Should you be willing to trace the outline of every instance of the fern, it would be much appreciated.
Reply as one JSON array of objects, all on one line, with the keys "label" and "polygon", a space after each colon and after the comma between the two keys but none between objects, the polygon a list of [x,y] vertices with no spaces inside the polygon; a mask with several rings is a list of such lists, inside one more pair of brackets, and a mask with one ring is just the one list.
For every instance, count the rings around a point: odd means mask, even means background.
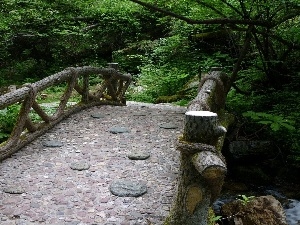
[{"label": "fern", "polygon": [[270,126],[271,130],[275,132],[276,132],[284,128],[290,131],[294,131],[295,129],[294,124],[295,126],[295,121],[287,118],[282,117],[284,116],[277,115],[261,112],[248,111],[244,113],[243,114],[244,117],[248,117],[257,123]]}]

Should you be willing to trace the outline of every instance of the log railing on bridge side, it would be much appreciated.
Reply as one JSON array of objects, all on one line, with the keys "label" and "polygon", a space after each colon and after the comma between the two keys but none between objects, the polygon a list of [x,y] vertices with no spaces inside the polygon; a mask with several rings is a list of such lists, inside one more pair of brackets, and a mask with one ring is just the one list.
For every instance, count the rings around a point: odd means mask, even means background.
[{"label": "log railing on bridge side", "polygon": [[183,134],[178,138],[175,148],[180,151],[180,170],[176,197],[169,215],[166,219],[164,225],[205,225],[209,224],[208,217],[208,211],[211,205],[216,199],[220,193],[227,170],[226,164],[224,158],[221,153],[223,143],[228,126],[233,122],[232,116],[225,112],[224,108],[229,82],[228,76],[218,68],[214,68],[206,76],[201,78],[198,93],[194,100],[190,102],[185,115],[185,124]]},{"label": "log railing on bridge side", "polygon": [[[56,124],[73,113],[92,106],[101,105],[126,105],[126,101],[124,96],[132,78],[130,74],[123,74],[118,71],[116,63],[110,63],[108,68],[88,67],[72,67],[45,78],[35,83],[27,84],[21,88],[15,90],[0,96],[0,110],[17,103],[22,104],[14,127],[8,139],[4,142],[0,144],[0,160],[5,159],[44,133]],[[47,88],[66,82],[66,87],[58,106],[54,114],[49,115],[43,109],[37,101],[38,94]],[[99,75],[103,80],[94,91],[90,91],[90,75]],[[81,101],[69,107],[67,104],[74,90],[81,95]],[[31,120],[29,113],[33,110],[41,117],[41,122],[35,123]]]}]

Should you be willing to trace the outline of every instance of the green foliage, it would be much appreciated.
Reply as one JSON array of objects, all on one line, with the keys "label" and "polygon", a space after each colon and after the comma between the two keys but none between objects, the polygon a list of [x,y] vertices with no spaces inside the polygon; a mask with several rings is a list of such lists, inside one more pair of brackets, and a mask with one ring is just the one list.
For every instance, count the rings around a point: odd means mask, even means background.
[{"label": "green foliage", "polygon": [[137,67],[139,72],[136,84],[141,87],[139,92],[134,93],[132,96],[133,99],[139,99],[139,96],[150,96],[146,99],[154,101],[160,96],[164,96],[176,94],[191,77],[196,75],[197,68],[199,65],[194,54],[189,54],[188,50],[190,47],[186,38],[179,35],[176,35],[165,38],[161,38],[148,44],[141,49],[145,52],[143,57],[140,57],[140,66]]},{"label": "green foliage", "polygon": [[[44,1],[40,0],[32,1],[11,1],[5,0],[1,2],[0,13],[0,58],[2,59],[0,65],[0,80],[4,80],[10,83],[20,82],[29,77],[33,77],[42,78],[69,66],[89,65],[105,66],[107,62],[112,60],[112,51],[118,50],[124,48],[128,43],[138,40],[144,34],[143,29],[148,28],[154,32],[160,32],[153,21],[157,20],[154,14],[140,9],[136,4],[111,0],[107,1],[81,1],[77,0],[71,2],[67,0],[61,1]],[[154,33],[150,33],[147,37],[151,36]]]},{"label": "green foliage", "polygon": [[278,115],[274,115],[266,113],[260,112],[246,111],[248,112],[243,113],[243,116],[251,118],[251,119],[260,124],[267,125],[269,125],[272,131],[277,132],[281,129],[285,128],[286,129],[289,131],[293,131],[295,130],[294,123],[295,125],[295,121],[287,119],[283,117]]},{"label": "green foliage", "polygon": [[172,95],[176,93],[185,83],[187,80],[188,74],[185,74],[177,68],[170,68],[166,65],[159,67],[159,68],[153,65],[149,65],[144,67],[143,67],[141,71],[141,76],[139,80],[143,86],[147,89],[148,93],[152,93],[153,97],[156,98],[159,96],[168,95]]},{"label": "green foliage", "polygon": [[215,223],[220,220],[222,217],[223,216],[216,216],[212,218],[211,217],[209,223],[215,225],[213,224],[217,224]]},{"label": "green foliage", "polygon": [[10,134],[12,131],[17,120],[20,108],[20,105],[15,104],[15,105],[8,106],[6,109],[0,110],[0,140],[2,141],[6,139],[6,138],[10,136]]},{"label": "green foliage", "polygon": [[90,76],[89,81],[89,85],[92,86],[99,84],[104,80],[99,76],[97,75],[92,75],[94,76]]},{"label": "green foliage", "polygon": [[251,200],[252,199],[256,197],[254,196],[250,196],[242,195],[238,195],[238,196],[237,200],[241,201],[244,206],[248,204]]},{"label": "green foliage", "polygon": [[151,92],[138,92],[134,90],[132,90],[127,93],[126,98],[132,100],[132,101],[143,102],[153,103],[155,100],[152,95]]},{"label": "green foliage", "polygon": [[189,104],[190,100],[191,99],[184,99],[180,100],[176,102],[173,103],[180,106],[187,106]]},{"label": "green foliage", "polygon": [[222,217],[223,216],[216,216],[212,208],[209,208],[208,213],[208,225],[216,225],[216,222],[220,220]]},{"label": "green foliage", "polygon": [[[47,105],[42,105],[41,107],[42,109],[47,115],[51,115],[55,113],[56,111],[57,106],[53,105],[54,106]],[[41,122],[42,120],[40,116],[34,111],[31,111],[29,114],[29,116],[32,121],[32,122],[36,123],[37,122]]]},{"label": "green foliage", "polygon": [[[106,0],[101,1],[61,0],[48,1],[1,0],[0,5],[0,85],[16,84],[39,79],[68,67],[85,65],[104,66],[111,61],[119,62],[122,69],[133,74],[136,87],[132,86],[127,94],[127,98],[138,101],[155,102],[159,96],[176,94],[189,80],[198,75],[199,71],[206,72],[213,66],[221,66],[230,75],[243,47],[247,25],[191,24],[146,9],[130,1]],[[144,0],[144,1],[195,20],[222,18],[241,20],[245,19],[265,21],[275,24],[271,27],[254,26],[249,50],[241,64],[241,68],[234,83],[241,90],[233,89],[228,93],[226,105],[228,110],[251,119],[245,121],[252,126],[244,126],[245,133],[258,129],[263,125],[269,128],[259,138],[275,139],[279,147],[294,153],[300,153],[299,104],[300,100],[299,89],[300,77],[298,60],[300,56],[299,0],[284,1],[280,0],[267,0],[263,2],[248,0],[241,1],[181,0],[160,1]],[[45,91],[50,100],[57,101],[64,91],[60,86]],[[190,99],[186,96],[177,104],[186,104]],[[99,83],[99,78],[93,77],[92,84]],[[190,97],[194,97],[196,93],[191,92]],[[74,96],[76,102],[79,97]],[[38,99],[41,103],[44,99]]]}]

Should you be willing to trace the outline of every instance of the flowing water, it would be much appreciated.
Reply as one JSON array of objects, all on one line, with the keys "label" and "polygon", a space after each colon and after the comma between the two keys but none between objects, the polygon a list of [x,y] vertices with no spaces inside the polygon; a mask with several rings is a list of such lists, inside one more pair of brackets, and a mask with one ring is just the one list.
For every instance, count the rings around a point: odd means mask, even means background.
[{"label": "flowing water", "polygon": [[289,203],[288,204],[285,208],[286,215],[288,224],[291,225],[300,225],[300,201],[293,199],[289,199]]}]

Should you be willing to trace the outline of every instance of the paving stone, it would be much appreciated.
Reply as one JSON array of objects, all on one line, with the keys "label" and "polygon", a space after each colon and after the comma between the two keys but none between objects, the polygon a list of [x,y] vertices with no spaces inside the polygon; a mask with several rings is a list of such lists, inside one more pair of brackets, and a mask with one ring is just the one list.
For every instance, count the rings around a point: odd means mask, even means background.
[{"label": "paving stone", "polygon": [[159,125],[160,128],[169,129],[176,129],[179,127],[175,124],[171,123],[164,123]]},{"label": "paving stone", "polygon": [[149,115],[149,113],[143,112],[137,112],[132,114],[134,115],[132,116],[145,116]]},{"label": "paving stone", "polygon": [[72,221],[64,223],[66,225],[76,225],[80,224],[80,221]]},{"label": "paving stone", "polygon": [[71,164],[70,167],[72,170],[79,170],[77,171],[88,170],[90,168],[90,164],[89,164],[86,162],[75,162]]},{"label": "paving stone", "polygon": [[127,155],[129,159],[134,160],[144,160],[149,158],[150,157],[150,153],[142,151],[134,151],[132,152]]},{"label": "paving stone", "polygon": [[11,194],[21,194],[25,192],[25,190],[20,186],[14,185],[10,185],[12,186],[8,186],[3,189],[3,192]]},{"label": "paving stone", "polygon": [[99,199],[99,202],[102,203],[108,203],[110,201],[110,197],[108,196],[104,197],[103,197]]},{"label": "paving stone", "polygon": [[3,214],[9,216],[13,215],[14,213],[14,209],[9,207],[7,208],[6,208],[3,210],[2,211]]},{"label": "paving stone", "polygon": [[110,132],[114,134],[123,133],[128,133],[131,131],[128,129],[129,128],[116,126],[111,128],[110,127],[109,132]]},{"label": "paving stone", "polygon": [[98,114],[91,114],[91,117],[99,119],[102,118],[106,117],[105,116],[104,114],[100,114],[96,113]]},{"label": "paving stone", "polygon": [[111,184],[109,190],[110,188],[111,193],[117,196],[122,197],[138,197],[146,193],[147,191],[147,186],[142,182],[127,180],[116,180]]},{"label": "paving stone", "polygon": [[33,208],[40,208],[40,204],[36,203],[35,204],[34,202],[29,205]]},{"label": "paving stone", "polygon": [[130,221],[122,221],[120,225],[130,225]]},{"label": "paving stone", "polygon": [[63,143],[59,141],[53,140],[49,140],[51,141],[47,141],[43,142],[43,146],[48,147],[62,147],[63,145]]},{"label": "paving stone", "polygon": [[131,216],[137,219],[139,219],[143,218],[143,215],[141,213],[137,212],[133,212],[132,211]]}]

